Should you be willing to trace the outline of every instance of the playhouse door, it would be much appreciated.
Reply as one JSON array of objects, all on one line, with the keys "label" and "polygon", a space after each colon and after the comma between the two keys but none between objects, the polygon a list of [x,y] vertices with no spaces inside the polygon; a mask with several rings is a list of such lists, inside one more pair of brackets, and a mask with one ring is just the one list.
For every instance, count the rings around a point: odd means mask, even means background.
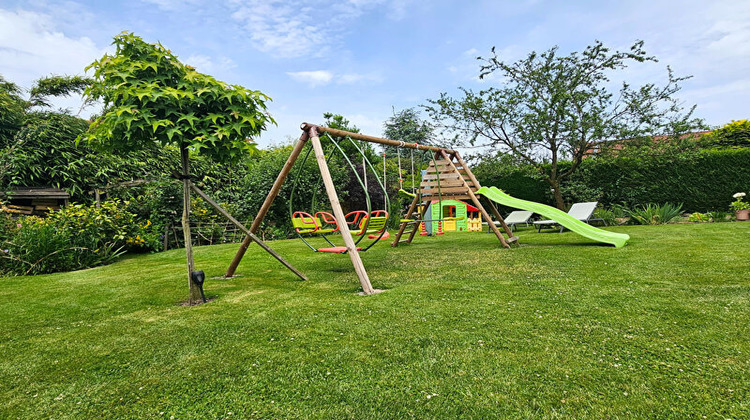
[{"label": "playhouse door", "polygon": [[457,227],[456,220],[447,220],[443,222],[443,230],[446,231],[456,231]]}]

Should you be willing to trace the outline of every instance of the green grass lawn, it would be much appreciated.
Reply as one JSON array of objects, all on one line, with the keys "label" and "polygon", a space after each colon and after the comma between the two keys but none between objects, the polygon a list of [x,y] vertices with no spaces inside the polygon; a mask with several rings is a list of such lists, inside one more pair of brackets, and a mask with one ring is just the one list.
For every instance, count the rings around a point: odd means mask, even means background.
[{"label": "green grass lawn", "polygon": [[[357,296],[359,285],[347,256],[314,254],[298,241],[277,241],[270,244],[311,278],[303,283],[254,245],[239,268],[241,278],[207,280],[205,288],[212,302],[193,308],[178,305],[187,295],[183,250],[129,257],[113,265],[64,274],[0,279],[0,418],[357,418],[618,417],[739,419],[750,417],[750,223],[715,224],[620,227],[610,229],[631,234],[631,242],[623,249],[600,246],[570,232],[537,234],[530,229],[520,231],[522,246],[506,251],[487,233],[455,233],[436,238],[418,237],[413,245],[394,249],[383,242],[362,256],[374,286],[387,291],[370,297]],[[197,267],[210,277],[221,275],[237,248],[236,244],[196,248]]]}]

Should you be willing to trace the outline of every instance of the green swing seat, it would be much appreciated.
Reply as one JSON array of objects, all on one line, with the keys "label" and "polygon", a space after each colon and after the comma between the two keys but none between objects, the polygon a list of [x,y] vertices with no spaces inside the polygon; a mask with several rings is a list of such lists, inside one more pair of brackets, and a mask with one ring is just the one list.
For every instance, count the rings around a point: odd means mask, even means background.
[{"label": "green swing seat", "polygon": [[[338,231],[338,225],[335,225],[335,218],[327,212],[317,212],[314,217],[308,213],[299,211],[293,214],[292,219],[293,226],[298,234],[326,234]],[[335,227],[329,228],[322,228],[326,224],[331,223],[330,220],[333,220]]]}]

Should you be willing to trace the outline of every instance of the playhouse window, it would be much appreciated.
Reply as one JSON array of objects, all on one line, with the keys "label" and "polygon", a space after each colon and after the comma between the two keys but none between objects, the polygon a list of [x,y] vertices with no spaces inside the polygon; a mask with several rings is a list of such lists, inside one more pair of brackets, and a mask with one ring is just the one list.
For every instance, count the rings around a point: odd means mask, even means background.
[{"label": "playhouse window", "polygon": [[445,205],[442,210],[443,214],[443,217],[455,217],[456,213],[456,206],[450,205]]}]

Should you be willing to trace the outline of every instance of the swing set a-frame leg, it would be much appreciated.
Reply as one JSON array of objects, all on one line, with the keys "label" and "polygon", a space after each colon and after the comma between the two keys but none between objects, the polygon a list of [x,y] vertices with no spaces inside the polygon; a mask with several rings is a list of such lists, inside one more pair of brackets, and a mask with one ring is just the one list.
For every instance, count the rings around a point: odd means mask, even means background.
[{"label": "swing set a-frame leg", "polygon": [[303,280],[309,280],[306,276],[298,270],[272,249],[259,238],[255,235],[241,223],[195,185],[191,183],[190,186],[195,193],[196,193],[205,201],[237,227],[244,232],[247,236],[291,271]]},{"label": "swing set a-frame leg", "polygon": [[358,250],[350,231],[342,208],[340,204],[333,180],[326,162],[326,158],[319,138],[315,127],[310,127],[309,135],[324,184],[334,215],[338,223],[339,229],[345,244],[346,249],[359,279],[364,295],[370,295],[377,292],[372,286]]},{"label": "swing set a-frame leg", "polygon": [[[257,233],[262,222],[280,191],[287,177],[306,144],[309,137],[307,132],[303,132],[276,179],[272,188],[267,196],[253,221],[249,231],[253,235]],[[237,268],[245,254],[250,244],[255,240],[248,234],[244,239],[240,247],[226,271],[225,278],[233,277]]]}]

